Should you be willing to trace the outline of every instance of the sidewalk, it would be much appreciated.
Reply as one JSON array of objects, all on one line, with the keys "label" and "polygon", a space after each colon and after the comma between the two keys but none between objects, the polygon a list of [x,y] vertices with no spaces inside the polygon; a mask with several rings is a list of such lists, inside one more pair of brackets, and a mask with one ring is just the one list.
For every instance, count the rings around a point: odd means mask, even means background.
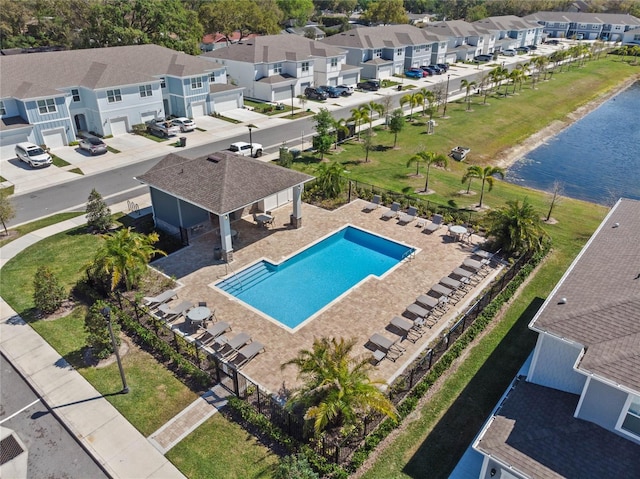
[{"label": "sidewalk", "polygon": [[[120,414],[108,401],[75,370],[38,334],[27,324],[0,297],[0,350],[41,397],[51,410],[70,430],[79,440],[83,446],[113,478],[184,478],[183,474],[163,456],[161,452]],[[84,215],[36,231],[2,247],[0,267],[22,250],[42,239],[85,223]],[[146,205],[149,201],[147,195],[134,200],[140,205]],[[126,202],[113,206],[112,211],[126,210]]]}]

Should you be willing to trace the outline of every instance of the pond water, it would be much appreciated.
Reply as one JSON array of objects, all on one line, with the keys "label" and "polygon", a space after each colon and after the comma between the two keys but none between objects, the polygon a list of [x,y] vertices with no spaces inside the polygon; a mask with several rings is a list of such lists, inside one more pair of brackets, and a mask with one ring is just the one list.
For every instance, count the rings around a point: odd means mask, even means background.
[{"label": "pond water", "polygon": [[640,81],[620,93],[518,161],[507,172],[505,180],[541,190],[551,191],[555,181],[561,182],[563,195],[605,205],[612,205],[620,196],[640,200]]}]

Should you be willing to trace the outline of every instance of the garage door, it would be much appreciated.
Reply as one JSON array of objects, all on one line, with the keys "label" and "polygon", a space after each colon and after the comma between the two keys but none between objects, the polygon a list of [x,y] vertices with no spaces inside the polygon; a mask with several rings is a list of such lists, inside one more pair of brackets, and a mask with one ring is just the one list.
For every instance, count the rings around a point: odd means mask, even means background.
[{"label": "garage door", "polygon": [[381,79],[386,78],[390,78],[392,75],[392,66],[387,66],[389,67],[383,67],[379,69],[378,74],[378,78]]},{"label": "garage door", "polygon": [[145,123],[156,119],[156,113],[152,111],[152,112],[141,113],[141,123]]},{"label": "garage door", "polygon": [[0,132],[0,159],[4,160],[8,159],[15,158],[14,148],[17,143],[29,141],[28,132],[22,131],[6,131]]},{"label": "garage door", "polygon": [[206,116],[206,113],[204,101],[199,103],[192,103],[191,108],[192,106],[192,117],[194,118]]},{"label": "garage door", "polygon": [[53,149],[63,147],[67,144],[65,131],[63,127],[62,129],[58,129],[46,131],[42,131],[43,140],[44,144],[48,147]]},{"label": "garage door", "polygon": [[283,88],[278,88],[273,90],[273,101],[283,101],[291,98],[291,91],[290,87],[287,87]]},{"label": "garage door", "polygon": [[115,118],[110,120],[111,132],[112,135],[115,136],[127,134],[128,131],[127,126],[127,118]]},{"label": "garage door", "polygon": [[238,98],[237,94],[232,96],[226,96],[215,98],[214,102],[215,112],[223,112],[239,108],[238,102]]}]

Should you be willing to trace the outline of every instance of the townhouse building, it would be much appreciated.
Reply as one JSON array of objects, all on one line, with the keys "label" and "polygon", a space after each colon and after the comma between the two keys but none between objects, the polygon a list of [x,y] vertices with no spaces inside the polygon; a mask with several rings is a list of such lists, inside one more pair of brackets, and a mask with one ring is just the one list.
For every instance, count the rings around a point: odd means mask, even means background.
[{"label": "townhouse building", "polygon": [[422,28],[442,38],[447,38],[446,55],[446,61],[450,63],[458,61],[472,61],[476,55],[494,53],[496,34],[483,28],[479,29],[473,25],[462,20],[454,20],[452,21],[445,21],[426,24]]},{"label": "townhouse building", "polygon": [[628,14],[571,12],[561,12],[545,11],[525,16],[525,20],[539,23],[543,28],[543,32],[550,38],[573,38],[581,40],[596,40],[631,43],[637,41],[640,45],[640,19]]},{"label": "townhouse building", "polygon": [[494,36],[493,45],[491,50],[491,45],[486,45],[487,49],[482,53],[490,53],[503,51],[507,49],[514,49],[531,45],[537,45],[541,43],[543,38],[543,29],[541,25],[534,21],[511,15],[490,17],[473,22],[472,26],[480,31],[484,31]]}]

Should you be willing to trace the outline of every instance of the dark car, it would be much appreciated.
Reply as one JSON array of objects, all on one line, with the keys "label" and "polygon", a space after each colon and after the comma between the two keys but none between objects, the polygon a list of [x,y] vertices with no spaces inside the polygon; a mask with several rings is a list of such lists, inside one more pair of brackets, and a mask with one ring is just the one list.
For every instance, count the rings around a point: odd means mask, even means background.
[{"label": "dark car", "polygon": [[434,66],[433,65],[429,65],[427,66],[423,66],[422,69],[426,71],[431,75],[435,75],[438,74],[439,69],[434,68]]},{"label": "dark car", "polygon": [[447,63],[437,63],[439,64],[435,65],[446,72],[449,70],[450,65]]},{"label": "dark car", "polygon": [[522,47],[517,47],[516,50],[519,53],[529,53],[529,49],[528,47],[520,46]]},{"label": "dark car", "polygon": [[560,43],[559,40],[555,39],[549,39],[545,41],[546,44],[553,45],[558,45]]},{"label": "dark car", "polygon": [[537,46],[535,45],[529,45],[527,48],[531,51],[537,50]]},{"label": "dark car", "polygon": [[474,61],[479,62],[488,62],[492,60],[493,58],[493,56],[491,55],[483,54],[475,57],[474,56]]},{"label": "dark car", "polygon": [[336,88],[332,86],[320,86],[319,89],[323,90],[327,95],[328,97],[333,98],[337,98],[341,95],[340,91]]},{"label": "dark car", "polygon": [[380,82],[377,80],[365,80],[367,81],[359,82],[357,85],[358,88],[363,90],[372,91],[378,91],[380,88]]},{"label": "dark car", "polygon": [[79,141],[78,145],[80,149],[87,151],[92,155],[107,153],[107,146],[100,138],[94,137],[88,137]]},{"label": "dark car", "polygon": [[305,96],[309,99],[323,101],[327,99],[327,93],[323,90],[316,88],[311,87],[307,87],[304,92]]},{"label": "dark car", "polygon": [[431,76],[435,74],[432,70],[429,69],[429,66],[424,65],[420,67],[427,75],[427,76]]},{"label": "dark car", "polygon": [[437,75],[442,74],[446,71],[445,70],[436,65],[433,64],[429,66],[432,67],[435,71]]}]

